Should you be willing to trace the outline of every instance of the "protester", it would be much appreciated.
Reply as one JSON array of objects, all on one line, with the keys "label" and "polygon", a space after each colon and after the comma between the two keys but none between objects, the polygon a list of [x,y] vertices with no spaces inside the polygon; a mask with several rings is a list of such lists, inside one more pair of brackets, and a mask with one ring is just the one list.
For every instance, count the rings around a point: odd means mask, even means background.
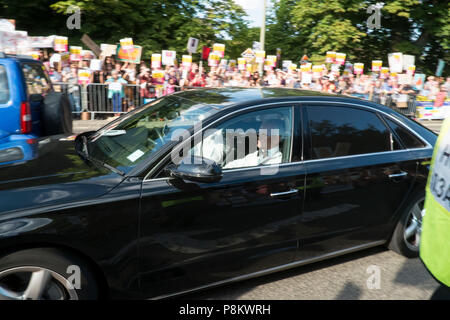
[{"label": "protester", "polygon": [[72,112],[76,114],[76,117],[78,117],[80,112],[81,112],[81,99],[80,92],[78,84],[78,69],[76,65],[75,64],[70,67],[70,72],[64,74],[63,78],[63,82],[67,83],[68,84],[68,88],[67,90],[69,98],[72,108]]},{"label": "protester", "polygon": [[115,116],[119,116],[122,111],[122,100],[125,96],[124,91],[124,86],[128,82],[119,75],[119,71],[116,69],[111,72],[111,77],[106,82],[108,85],[108,99],[112,100],[113,111]]}]

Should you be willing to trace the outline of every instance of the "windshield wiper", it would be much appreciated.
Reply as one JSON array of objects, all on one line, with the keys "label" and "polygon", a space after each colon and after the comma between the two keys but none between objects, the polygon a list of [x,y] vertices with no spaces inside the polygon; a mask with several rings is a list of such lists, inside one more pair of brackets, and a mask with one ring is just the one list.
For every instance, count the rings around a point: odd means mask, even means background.
[{"label": "windshield wiper", "polygon": [[88,141],[86,136],[82,136],[83,145],[83,149],[84,157],[91,162],[104,167],[112,171],[113,172],[123,176],[125,176],[125,173],[122,171],[102,161],[98,160],[94,158],[89,155],[88,146]]}]

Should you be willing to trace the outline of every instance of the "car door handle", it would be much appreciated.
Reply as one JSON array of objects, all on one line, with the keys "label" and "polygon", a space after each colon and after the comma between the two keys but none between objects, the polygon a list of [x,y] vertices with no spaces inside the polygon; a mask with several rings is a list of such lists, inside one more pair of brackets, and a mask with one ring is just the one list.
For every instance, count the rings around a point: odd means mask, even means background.
[{"label": "car door handle", "polygon": [[408,174],[407,172],[403,172],[402,170],[402,172],[394,174],[390,174],[388,177],[392,179],[395,178],[399,178],[407,176]]},{"label": "car door handle", "polygon": [[271,193],[270,196],[273,198],[281,197],[291,195],[298,193],[298,189],[291,189],[288,191],[275,193]]}]

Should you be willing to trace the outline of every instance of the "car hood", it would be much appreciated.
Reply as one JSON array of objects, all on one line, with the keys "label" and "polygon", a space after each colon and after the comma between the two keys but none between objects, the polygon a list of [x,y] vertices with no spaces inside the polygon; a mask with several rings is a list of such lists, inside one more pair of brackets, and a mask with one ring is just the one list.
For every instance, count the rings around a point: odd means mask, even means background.
[{"label": "car hood", "polygon": [[123,176],[102,167],[96,166],[83,159],[75,149],[74,136],[54,136],[29,142],[29,147],[33,149],[33,157],[25,161],[6,166],[0,166],[0,212],[42,205],[86,199],[96,197],[106,193],[116,186],[123,180]]}]

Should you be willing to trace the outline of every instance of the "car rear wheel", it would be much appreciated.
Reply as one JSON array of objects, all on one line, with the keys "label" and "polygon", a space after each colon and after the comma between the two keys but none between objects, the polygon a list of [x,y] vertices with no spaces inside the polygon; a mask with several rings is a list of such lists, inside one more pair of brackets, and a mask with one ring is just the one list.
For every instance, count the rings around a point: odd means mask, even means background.
[{"label": "car rear wheel", "polygon": [[40,248],[38,249],[28,249],[5,255],[0,258],[0,300],[73,300],[98,299],[98,294],[97,284],[93,275],[84,261],[76,257],[52,248]]},{"label": "car rear wheel", "polygon": [[414,196],[404,212],[397,225],[392,236],[389,246],[390,249],[400,254],[410,258],[419,257],[420,239],[422,228],[422,222],[425,196],[422,191]]}]

